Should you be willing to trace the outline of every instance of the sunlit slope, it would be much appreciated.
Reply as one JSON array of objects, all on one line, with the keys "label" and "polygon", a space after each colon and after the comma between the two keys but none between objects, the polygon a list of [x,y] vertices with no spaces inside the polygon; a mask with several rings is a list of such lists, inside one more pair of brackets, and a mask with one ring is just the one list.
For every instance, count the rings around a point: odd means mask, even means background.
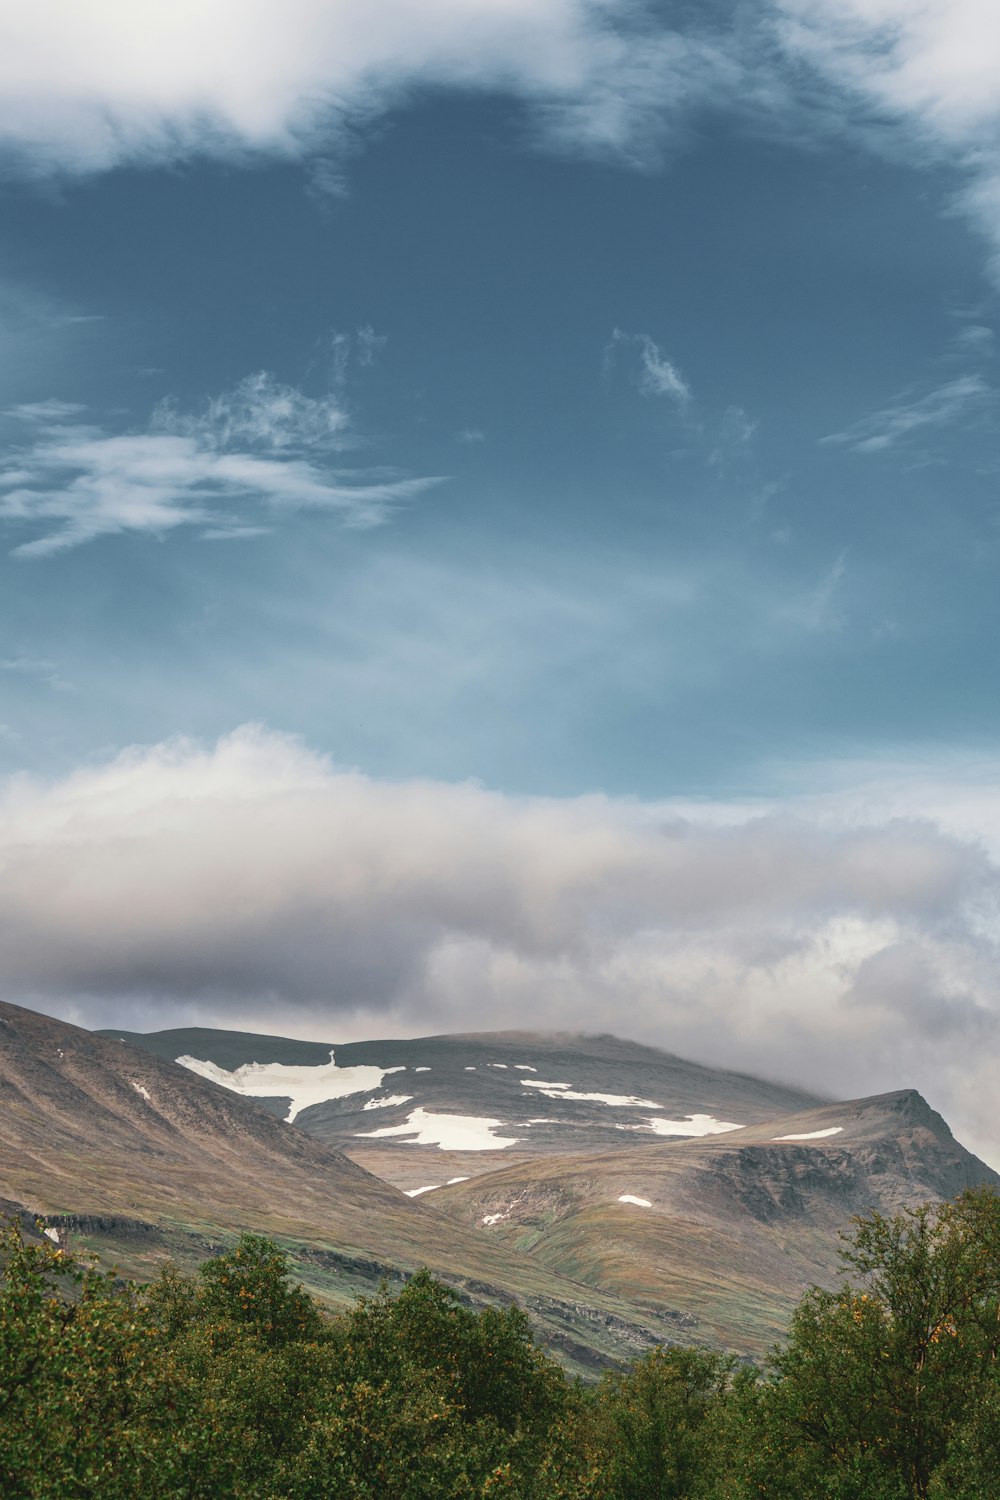
[{"label": "sunlit slope", "polygon": [[583,1359],[589,1345],[605,1353],[627,1353],[659,1334],[655,1317],[633,1328],[628,1307],[565,1283],[543,1266],[417,1202],[271,1113],[183,1068],[136,1048],[7,1004],[0,1007],[0,1196],[91,1242],[105,1244],[129,1274],[151,1273],[165,1254],[200,1257],[243,1228],[268,1233],[292,1249],[302,1278],[327,1297],[347,1297],[389,1271],[426,1265],[476,1298],[517,1297],[526,1303],[550,1336]]},{"label": "sunlit slope", "polygon": [[685,1314],[703,1340],[750,1354],[760,1354],[784,1330],[790,1312],[808,1284],[832,1282],[838,1269],[839,1234],[855,1214],[953,1196],[967,1186],[1000,1183],[1000,1177],[957,1143],[945,1123],[915,1091],[902,1092],[803,1111],[713,1138],[645,1144],[585,1157],[564,1156],[522,1163],[434,1194],[435,1206],[562,1273],[642,1305]]}]

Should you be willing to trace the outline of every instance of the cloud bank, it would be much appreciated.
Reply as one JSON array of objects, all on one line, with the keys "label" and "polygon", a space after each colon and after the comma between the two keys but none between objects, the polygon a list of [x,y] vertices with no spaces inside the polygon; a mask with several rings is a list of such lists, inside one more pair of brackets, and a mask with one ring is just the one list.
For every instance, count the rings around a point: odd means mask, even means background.
[{"label": "cloud bank", "polygon": [[16,777],[0,797],[0,970],[4,997],[95,1025],[237,1024],[328,1039],[523,1026],[621,1032],[694,1057],[854,1094],[911,1085],[922,1088],[969,1143],[1000,1161],[1000,1137],[990,1104],[1000,1045],[998,869],[982,846],[927,820],[869,815],[835,802],[799,814],[713,808],[692,812],[594,797],[518,800],[469,784],[378,782],[335,766],[293,739],[250,726],[207,748],[183,740],[133,751],[50,784]]}]

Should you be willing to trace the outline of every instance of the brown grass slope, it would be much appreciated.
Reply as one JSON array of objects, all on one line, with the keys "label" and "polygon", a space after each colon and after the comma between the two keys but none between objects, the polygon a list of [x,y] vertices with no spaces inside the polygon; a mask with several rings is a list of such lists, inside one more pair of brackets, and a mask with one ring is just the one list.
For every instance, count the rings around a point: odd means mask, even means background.
[{"label": "brown grass slope", "polygon": [[109,1250],[128,1275],[152,1274],[165,1253],[192,1259],[246,1229],[274,1236],[292,1251],[305,1283],[333,1300],[344,1299],[391,1269],[425,1265],[478,1299],[519,1298],[541,1322],[545,1333],[582,1361],[589,1353],[625,1355],[664,1333],[658,1318],[633,1319],[619,1300],[573,1285],[545,1266],[444,1217],[252,1103],[150,1053],[5,1003],[0,1006],[0,1196]]},{"label": "brown grass slope", "polygon": [[[912,1090],[825,1106],[715,1137],[633,1145],[601,1155],[555,1157],[514,1166],[436,1193],[436,1206],[564,1274],[645,1307],[675,1310],[689,1317],[701,1340],[756,1357],[781,1336],[794,1305],[809,1284],[833,1284],[839,1269],[840,1236],[855,1215],[875,1209],[891,1213],[903,1205],[950,1198],[967,1186],[1000,1183],[999,1176],[956,1142],[945,1122]],[[798,1141],[778,1141],[778,1136],[806,1134],[839,1126],[837,1135]],[[650,1201],[650,1207],[618,1202],[622,1194]]]}]

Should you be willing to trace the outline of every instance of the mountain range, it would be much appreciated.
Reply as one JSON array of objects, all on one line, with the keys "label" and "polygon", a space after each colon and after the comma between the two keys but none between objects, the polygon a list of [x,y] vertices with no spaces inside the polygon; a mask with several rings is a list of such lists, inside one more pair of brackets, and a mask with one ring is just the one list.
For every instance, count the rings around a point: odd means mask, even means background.
[{"label": "mountain range", "polygon": [[703,1343],[755,1358],[779,1337],[804,1287],[836,1277],[838,1237],[856,1213],[953,1196],[967,1185],[1000,1185],[999,1176],[956,1142],[944,1120],[913,1090],[842,1103],[734,1072],[712,1069],[616,1038],[502,1032],[334,1045],[211,1029],[94,1033],[8,1004],[0,1007],[0,1191],[9,1214],[19,1211],[62,1242],[98,1250],[130,1276],[149,1277],[167,1256],[191,1265],[251,1228],[279,1241],[308,1289],[335,1304],[426,1264],[470,1303],[516,1300],[528,1310],[542,1339],[580,1371],[631,1356],[655,1342]]}]

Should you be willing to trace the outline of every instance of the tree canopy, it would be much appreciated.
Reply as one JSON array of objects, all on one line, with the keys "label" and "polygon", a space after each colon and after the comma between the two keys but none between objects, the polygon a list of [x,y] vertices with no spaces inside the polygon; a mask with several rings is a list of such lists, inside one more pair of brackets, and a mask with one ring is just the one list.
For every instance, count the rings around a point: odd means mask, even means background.
[{"label": "tree canopy", "polygon": [[473,1309],[422,1270],[393,1297],[386,1288],[343,1313],[326,1313],[290,1280],[287,1256],[270,1240],[249,1234],[190,1276],[168,1266],[151,1285],[132,1285],[67,1251],[9,1228],[0,1243],[0,1491],[7,1500],[64,1497],[298,1500],[327,1495],[356,1500],[460,1500],[504,1496],[527,1500],[934,1500],[981,1500],[1000,1491],[1000,1197],[980,1189],[949,1203],[860,1218],[843,1249],[844,1278],[836,1290],[813,1289],[802,1299],[785,1342],[759,1370],[706,1350],[658,1347],[589,1388],[574,1381],[535,1343],[526,1313],[516,1307]]}]

